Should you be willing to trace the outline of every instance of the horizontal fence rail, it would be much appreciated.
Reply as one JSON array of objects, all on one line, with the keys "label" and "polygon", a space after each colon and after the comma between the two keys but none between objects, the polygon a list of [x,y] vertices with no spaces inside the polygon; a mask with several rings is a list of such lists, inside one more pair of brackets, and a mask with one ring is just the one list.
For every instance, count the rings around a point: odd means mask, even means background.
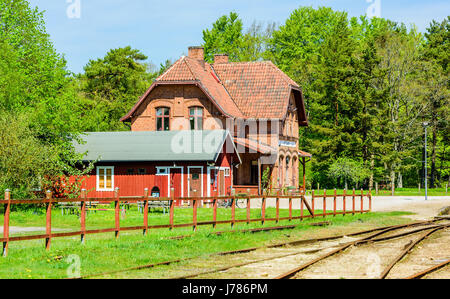
[{"label": "horizontal fence rail", "polygon": [[[81,241],[84,245],[86,235],[104,233],[115,233],[115,238],[119,238],[120,232],[141,230],[145,236],[150,230],[167,228],[171,230],[175,228],[192,227],[195,232],[199,226],[211,225],[215,229],[218,224],[231,224],[232,229],[237,223],[248,223],[259,222],[263,225],[267,222],[289,221],[320,217],[343,215],[370,212],[372,208],[372,195],[370,190],[367,194],[363,190],[357,195],[355,190],[349,195],[346,190],[339,196],[335,190],[331,196],[325,189],[323,195],[316,195],[313,190],[309,203],[303,192],[297,195],[278,195],[249,196],[195,197],[174,197],[175,191],[171,190],[172,197],[162,197],[156,198],[150,197],[147,187],[144,191],[144,196],[119,197],[119,188],[115,188],[114,198],[88,198],[86,190],[81,191],[81,197],[76,199],[53,199],[50,190],[46,194],[46,198],[42,200],[12,200],[10,191],[6,190],[4,199],[0,201],[4,206],[4,217],[3,236],[0,240],[3,244],[3,257],[7,256],[10,242],[45,239],[45,248],[49,251],[52,238],[81,236]],[[46,219],[45,234],[37,235],[10,236],[10,225],[11,205],[41,205],[45,206]],[[52,209],[55,204],[63,204],[70,203],[76,204],[79,210],[80,224],[80,231],[70,232],[52,233]],[[86,215],[93,202],[104,204],[114,203],[114,216],[115,224],[114,228],[88,230],[86,226]],[[143,204],[143,225],[130,227],[120,227],[121,204],[138,204]],[[149,203],[168,202],[169,216],[169,223],[161,225],[149,225]],[[188,207],[193,209],[193,223],[174,224],[176,201],[193,203]],[[197,214],[199,203],[208,203],[212,212],[212,221],[198,222]],[[230,201],[231,219],[225,220],[217,220],[217,210],[225,207],[219,207],[218,203],[224,200]],[[236,219],[236,200],[244,200],[246,204],[246,219]],[[267,199],[275,199],[276,218],[266,218]],[[261,217],[256,219],[251,219],[252,200],[261,201]],[[280,204],[282,200],[288,202],[289,217],[280,217]],[[293,216],[293,199],[299,199],[299,216]],[[316,203],[322,201],[322,212],[317,214]],[[333,203],[331,211],[327,209],[327,198],[331,198]],[[337,211],[338,200],[342,200],[342,211]],[[347,200],[351,200],[351,209],[347,209]],[[310,215],[305,215],[305,206]],[[364,201],[368,202],[365,208]],[[358,206],[356,200],[360,200]]]}]

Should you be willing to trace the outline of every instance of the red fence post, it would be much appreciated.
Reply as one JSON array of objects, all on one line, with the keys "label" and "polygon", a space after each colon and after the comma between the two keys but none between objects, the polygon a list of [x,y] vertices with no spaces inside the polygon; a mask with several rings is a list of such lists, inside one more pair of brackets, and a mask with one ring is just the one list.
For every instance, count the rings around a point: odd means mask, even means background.
[{"label": "red fence post", "polygon": [[[304,215],[304,206],[303,197],[301,197],[300,200],[300,208],[301,212],[300,216],[301,216],[300,220],[303,221]],[[306,192],[304,196],[305,200],[306,200]]]},{"label": "red fence post", "polygon": [[193,201],[193,227],[194,233],[197,229],[197,208],[198,202],[195,198]]},{"label": "red fence post", "polygon": [[82,189],[81,192],[81,208],[80,215],[81,235],[81,243],[84,244],[85,244],[85,240],[86,224],[86,207],[87,191],[86,189]]},{"label": "red fence post", "polygon": [[337,206],[336,208],[337,198],[337,191],[338,190],[334,189],[333,205],[333,215],[335,218],[336,214],[336,210]]},{"label": "red fence post", "polygon": [[3,249],[2,254],[4,258],[8,255],[9,239],[9,231],[10,213],[10,209],[11,205],[10,200],[10,190],[6,189],[8,190],[5,190],[5,197],[4,199],[6,203],[4,209],[4,219],[3,236],[6,240],[3,243]]},{"label": "red fence post", "polygon": [[265,223],[266,206],[266,199],[264,195],[262,198],[262,208],[261,213],[262,225],[266,224]]},{"label": "red fence post", "polygon": [[247,209],[246,207],[247,213],[247,225],[251,224],[250,223],[251,213],[251,201],[250,197],[248,198],[247,199]]},{"label": "red fence post", "polygon": [[327,195],[327,191],[328,190],[324,189],[323,205],[323,218],[327,217],[326,216],[326,203]]},{"label": "red fence post", "polygon": [[147,235],[148,229],[148,215],[149,197],[149,190],[150,189],[146,188],[144,190],[144,196],[143,215],[143,220],[144,224],[143,235]]},{"label": "red fence post", "polygon": [[312,190],[312,202],[311,206],[312,212],[312,218],[315,218],[315,207],[314,203],[315,199],[315,192],[316,191]]},{"label": "red fence post", "polygon": [[346,194],[347,190],[345,189],[344,188],[343,195],[343,216],[347,215],[346,214]]},{"label": "red fence post", "polygon": [[47,191],[46,194],[46,198],[48,202],[47,204],[46,219],[46,243],[45,241],[46,250],[48,250],[50,249],[51,239],[51,222],[52,198],[52,193],[51,191]]},{"label": "red fence post", "polygon": [[231,200],[232,200],[231,215],[232,216],[231,227],[234,228],[235,222],[235,216],[236,202],[236,198],[234,195]]},{"label": "red fence post", "polygon": [[170,230],[173,230],[174,226],[174,214],[175,196],[175,189],[173,188],[171,188],[171,192],[170,209],[170,214],[169,218],[170,224]]},{"label": "red fence post", "polygon": [[364,196],[364,191],[365,190],[361,189],[361,214],[365,213],[364,212],[364,206],[363,202]]},{"label": "red fence post", "polygon": [[119,188],[117,187],[116,186],[114,194],[115,200],[115,236],[116,240],[119,236],[120,228],[120,205]]},{"label": "red fence post", "polygon": [[289,200],[289,220],[291,223],[292,219],[292,203],[293,197],[291,192]]},{"label": "red fence post", "polygon": [[280,200],[279,196],[280,196],[279,192],[277,192],[276,205],[276,223],[280,222],[279,221],[279,214]]},{"label": "red fence post", "polygon": [[218,200],[215,198],[213,201],[213,228],[216,229],[217,225],[217,212]]},{"label": "red fence post", "polygon": [[356,197],[355,189],[353,189],[352,200],[352,214],[355,215],[356,209],[355,203]]}]

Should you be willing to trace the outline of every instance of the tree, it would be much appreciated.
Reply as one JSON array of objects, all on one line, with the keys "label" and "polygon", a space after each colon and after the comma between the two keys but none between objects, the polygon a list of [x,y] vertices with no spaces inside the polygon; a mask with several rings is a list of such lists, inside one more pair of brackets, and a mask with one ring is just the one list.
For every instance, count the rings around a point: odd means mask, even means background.
[{"label": "tree", "polygon": [[426,118],[430,121],[432,135],[431,142],[431,160],[430,187],[434,189],[438,176],[437,163],[439,146],[441,149],[441,173],[446,159],[445,142],[446,140],[448,145],[448,133],[450,130],[450,121],[449,108],[450,104],[449,89],[449,73],[448,64],[450,48],[450,17],[448,17],[440,23],[433,21],[425,34],[426,42],[423,51],[423,70],[419,76],[422,89],[422,97],[428,108],[426,112]]},{"label": "tree", "polygon": [[124,48],[112,49],[103,58],[95,60],[90,60],[88,64],[84,67],[84,73],[78,76],[80,83],[81,97],[83,97],[83,105],[88,112],[86,116],[89,120],[84,128],[86,131],[92,131],[128,130],[128,128],[118,120],[129,111],[139,98],[151,84],[151,82],[156,76],[147,72],[148,67],[144,62],[148,58],[139,51],[128,46]]},{"label": "tree", "polygon": [[254,22],[244,34],[243,24],[237,13],[232,12],[228,15],[221,16],[213,25],[211,29],[207,29],[203,31],[203,38],[204,42],[203,46],[205,50],[205,60],[210,63],[214,63],[214,54],[229,54],[229,60],[234,62],[247,61],[257,61],[266,58],[268,42],[275,28],[275,23],[268,23],[266,27],[263,23]]},{"label": "tree", "polygon": [[205,51],[205,60],[210,63],[214,62],[214,54],[228,54],[231,61],[239,61],[239,49],[241,46],[243,36],[242,31],[243,27],[242,22],[238,17],[238,14],[234,12],[230,12],[229,16],[225,15],[219,18],[213,25],[211,30],[207,29],[203,31],[203,38],[204,42],[203,46]]},{"label": "tree", "polygon": [[2,187],[12,189],[24,196],[35,183],[56,180],[65,175],[75,173],[78,169],[75,164],[79,159],[72,146],[72,139],[77,138],[82,120],[77,113],[79,109],[77,97],[70,74],[65,68],[66,62],[55,50],[46,31],[42,13],[37,8],[32,9],[26,0],[0,0],[0,113],[2,154],[0,165],[0,183]]},{"label": "tree", "polygon": [[337,180],[339,185],[339,181],[344,183],[345,189],[348,189],[348,183],[352,183],[357,184],[361,183],[369,177],[370,173],[367,168],[364,167],[363,163],[355,161],[351,159],[347,158],[338,158],[330,167],[328,171],[328,176],[333,179]]}]

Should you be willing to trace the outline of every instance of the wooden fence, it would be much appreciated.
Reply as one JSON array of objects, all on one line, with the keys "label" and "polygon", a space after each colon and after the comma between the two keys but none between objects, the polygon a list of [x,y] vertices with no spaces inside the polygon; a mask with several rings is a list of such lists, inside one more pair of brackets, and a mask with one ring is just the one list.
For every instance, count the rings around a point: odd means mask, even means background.
[{"label": "wooden fence", "polygon": [[[232,229],[238,223],[262,222],[263,226],[265,222],[278,222],[284,220],[302,220],[308,218],[322,217],[370,212],[372,207],[372,196],[370,190],[366,195],[362,189],[360,194],[353,193],[348,195],[345,190],[343,195],[338,195],[335,190],[333,195],[327,195],[325,190],[324,195],[315,195],[314,190],[309,204],[304,194],[284,196],[280,195],[270,196],[250,196],[240,197],[236,196],[216,197],[189,197],[177,198],[173,196],[169,198],[154,198],[149,196],[148,188],[144,192],[144,196],[138,197],[119,197],[119,189],[116,188],[114,198],[87,198],[85,190],[82,193],[81,198],[73,199],[53,199],[50,191],[47,191],[45,200],[12,200],[10,192],[6,190],[4,199],[0,201],[4,206],[4,217],[3,236],[0,240],[3,244],[3,256],[7,256],[9,243],[13,242],[30,240],[45,239],[45,248],[49,251],[52,238],[81,236],[81,242],[84,243],[86,235],[91,234],[114,232],[116,238],[119,238],[119,233],[125,231],[133,231],[142,230],[145,236],[149,230],[154,229],[192,227],[196,231],[198,226],[211,225],[216,228],[217,224],[231,224]],[[46,206],[46,233],[39,235],[10,236],[10,223],[11,205],[24,205],[22,204],[41,205]],[[80,231],[70,232],[52,233],[52,209],[55,204],[78,204],[80,211],[80,221],[81,227]],[[115,228],[88,230],[86,226],[86,219],[87,205],[95,201],[109,204],[114,202]],[[132,227],[120,227],[120,204],[143,204],[143,225]],[[149,225],[149,219],[148,214],[149,202],[159,202],[164,201],[169,202],[169,225]],[[193,223],[174,224],[175,204],[177,200],[192,202],[193,216]],[[199,203],[205,201],[210,202],[212,206],[212,221],[198,223],[197,214]],[[217,220],[218,202],[222,200],[232,200],[231,209],[231,220]],[[236,219],[236,200],[246,200],[246,219]],[[261,202],[261,217],[257,219],[250,219],[251,201],[257,200]],[[275,199],[276,218],[266,218],[267,199]],[[289,217],[280,217],[280,200],[288,201]],[[298,216],[293,215],[293,199],[300,199],[300,212]],[[317,200],[323,200],[322,213],[318,214],[315,207]],[[327,198],[333,198],[333,208],[331,212],[327,210]],[[338,199],[342,200],[342,211],[337,210]],[[352,200],[351,209],[347,209],[346,202],[348,198]],[[359,197],[361,203],[357,209],[356,201]],[[364,200],[368,200],[368,207],[364,209]],[[304,214],[305,206],[310,215]],[[175,193],[173,189],[171,194]]]}]

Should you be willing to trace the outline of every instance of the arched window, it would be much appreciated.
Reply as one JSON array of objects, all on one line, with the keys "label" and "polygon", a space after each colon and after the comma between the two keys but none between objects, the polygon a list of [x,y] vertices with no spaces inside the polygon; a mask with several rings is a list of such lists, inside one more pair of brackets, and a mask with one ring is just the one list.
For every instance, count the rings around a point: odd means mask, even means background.
[{"label": "arched window", "polygon": [[290,175],[289,171],[290,167],[290,157],[286,157],[286,169],[285,178],[285,182],[287,186],[290,186]]},{"label": "arched window", "polygon": [[170,129],[170,109],[165,107],[161,107],[156,109],[156,127],[157,131],[169,131]]},{"label": "arched window", "polygon": [[154,187],[151,192],[151,197],[156,197],[156,198],[160,197],[160,189],[158,187]]},{"label": "arched window", "polygon": [[189,109],[189,113],[190,125],[191,130],[203,130],[203,108],[199,107],[193,107]]}]

